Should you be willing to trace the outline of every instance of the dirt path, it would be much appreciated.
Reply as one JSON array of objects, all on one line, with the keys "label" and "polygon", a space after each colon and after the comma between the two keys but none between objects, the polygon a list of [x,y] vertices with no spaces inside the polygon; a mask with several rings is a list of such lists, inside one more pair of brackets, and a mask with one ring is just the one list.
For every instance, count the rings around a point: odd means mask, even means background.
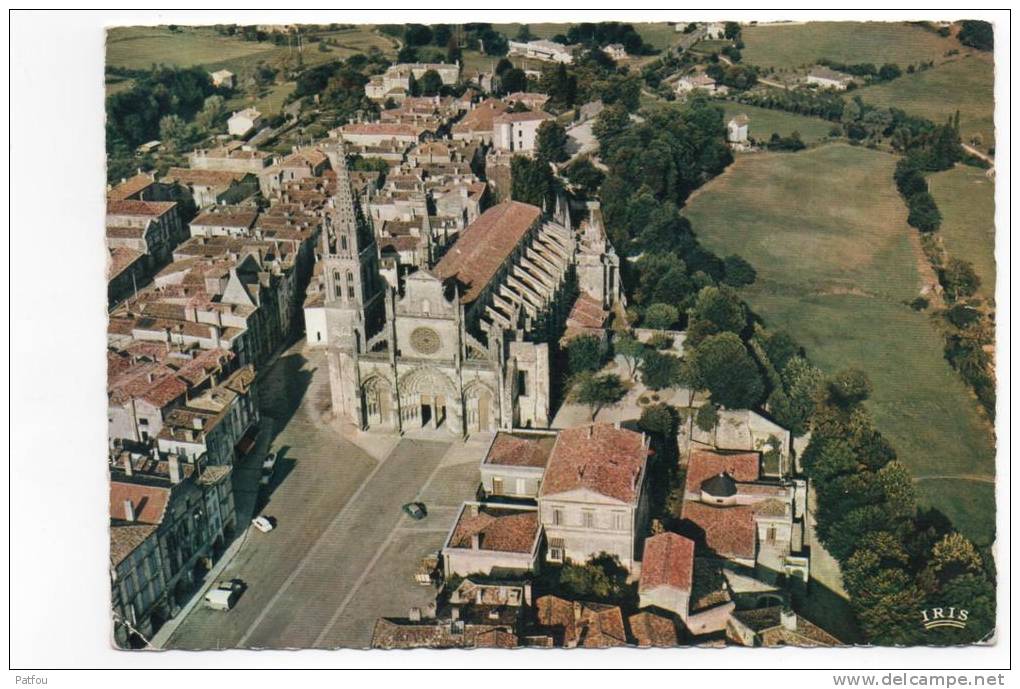
[{"label": "dirt path", "polygon": [[916,476],[911,479],[915,483],[927,480],[960,480],[969,481],[992,484],[995,484],[995,478],[983,475],[965,474],[958,474],[956,475],[938,475]]}]

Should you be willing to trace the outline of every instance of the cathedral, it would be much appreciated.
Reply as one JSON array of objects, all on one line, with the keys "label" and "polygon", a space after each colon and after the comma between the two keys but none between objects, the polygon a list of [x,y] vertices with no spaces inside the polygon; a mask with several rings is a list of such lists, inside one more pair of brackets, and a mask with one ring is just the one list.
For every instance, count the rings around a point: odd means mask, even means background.
[{"label": "cathedral", "polygon": [[333,414],[363,430],[400,433],[426,428],[456,436],[499,429],[548,427],[550,422],[550,344],[557,342],[579,289],[611,308],[619,293],[619,261],[608,242],[591,240],[602,231],[589,220],[579,233],[573,229],[567,204],[559,199],[553,212],[514,200],[497,204],[480,215],[429,265],[408,268],[394,288],[380,273],[380,258],[374,230],[351,183],[342,142],[330,142],[322,145],[337,176],[336,192],[326,207],[318,259],[322,298],[316,318],[324,322]]}]

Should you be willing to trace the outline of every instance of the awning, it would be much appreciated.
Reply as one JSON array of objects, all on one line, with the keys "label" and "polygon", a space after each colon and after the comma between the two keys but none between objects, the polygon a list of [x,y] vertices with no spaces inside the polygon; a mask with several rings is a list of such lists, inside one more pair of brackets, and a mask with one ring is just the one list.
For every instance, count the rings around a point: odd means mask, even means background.
[{"label": "awning", "polygon": [[254,427],[249,429],[241,439],[235,446],[239,454],[246,455],[250,453],[255,446],[257,435],[257,431]]}]

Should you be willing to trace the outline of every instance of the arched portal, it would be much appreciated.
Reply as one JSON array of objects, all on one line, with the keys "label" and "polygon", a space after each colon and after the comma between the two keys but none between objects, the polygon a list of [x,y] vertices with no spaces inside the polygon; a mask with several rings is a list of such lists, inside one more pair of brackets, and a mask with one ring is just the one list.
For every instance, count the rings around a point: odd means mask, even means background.
[{"label": "arched portal", "polygon": [[381,376],[374,376],[365,381],[362,387],[362,397],[364,408],[365,428],[393,428],[394,424],[393,413],[394,406],[393,399],[393,391],[391,383]]},{"label": "arched portal", "polygon": [[467,385],[464,392],[464,400],[466,427],[468,432],[483,432],[496,430],[497,422],[497,410],[495,406],[496,395],[490,386],[480,380],[476,380]]},{"label": "arched portal", "polygon": [[452,433],[462,433],[460,398],[457,388],[449,377],[441,371],[433,367],[426,366],[417,368],[407,373],[400,379],[399,386],[402,425],[405,429],[424,428],[436,429],[444,426]]}]

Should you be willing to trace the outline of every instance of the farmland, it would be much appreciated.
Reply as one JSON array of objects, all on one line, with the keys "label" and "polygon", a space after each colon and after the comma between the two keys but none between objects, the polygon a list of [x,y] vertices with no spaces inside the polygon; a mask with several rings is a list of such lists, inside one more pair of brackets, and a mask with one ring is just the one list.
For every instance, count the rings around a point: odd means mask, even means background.
[{"label": "farmland", "polygon": [[272,44],[244,41],[240,38],[220,36],[210,28],[189,28],[174,32],[165,27],[118,27],[109,29],[107,37],[107,62],[110,66],[134,69],[147,69],[154,64],[160,64],[184,67],[196,65],[221,64],[255,56],[263,60],[278,48]]},{"label": "farmland", "polygon": [[811,144],[826,139],[830,130],[835,125],[820,118],[804,116],[786,112],[726,101],[721,103],[724,109],[726,120],[742,113],[750,117],[749,137],[759,140],[767,140],[774,132],[787,137],[794,131],[799,132],[804,143]]},{"label": "farmland", "polygon": [[744,290],[744,297],[770,327],[787,330],[804,346],[813,362],[828,373],[852,366],[866,371],[875,386],[869,405],[878,426],[897,449],[900,458],[915,477],[920,501],[943,510],[967,535],[981,543],[989,543],[994,533],[994,501],[990,482],[995,472],[992,433],[970,392],[942,357],[942,343],[927,314],[913,311],[902,303],[919,294],[919,256],[914,231],[905,224],[906,211],[890,180],[896,158],[882,153],[843,145],[830,145],[797,154],[764,154],[740,157],[726,173],[707,185],[692,198],[686,212],[704,245],[721,255],[737,253],[749,260],[758,271],[758,282]]},{"label": "farmland", "polygon": [[996,268],[994,252],[995,237],[994,214],[994,178],[990,178],[981,170],[963,165],[953,169],[931,175],[928,179],[931,191],[943,216],[942,224],[939,232],[950,256],[971,262],[982,282],[978,293],[985,297],[994,300]]},{"label": "farmland", "polygon": [[913,74],[907,74],[891,82],[861,89],[857,92],[866,102],[879,106],[900,108],[909,114],[924,117],[936,122],[942,122],[960,111],[961,140],[968,142],[976,135],[981,136],[982,149],[994,144],[994,76],[991,56],[984,54],[974,54],[940,64],[933,68]]},{"label": "farmland", "polygon": [[813,22],[806,24],[791,24],[744,27],[741,35],[746,46],[743,52],[744,61],[760,67],[782,69],[794,69],[812,65],[820,58],[849,63],[869,62],[879,64],[891,61],[904,67],[911,63],[941,59],[948,50],[960,48],[960,44],[953,38],[942,37],[932,32],[905,23],[883,22]]}]

